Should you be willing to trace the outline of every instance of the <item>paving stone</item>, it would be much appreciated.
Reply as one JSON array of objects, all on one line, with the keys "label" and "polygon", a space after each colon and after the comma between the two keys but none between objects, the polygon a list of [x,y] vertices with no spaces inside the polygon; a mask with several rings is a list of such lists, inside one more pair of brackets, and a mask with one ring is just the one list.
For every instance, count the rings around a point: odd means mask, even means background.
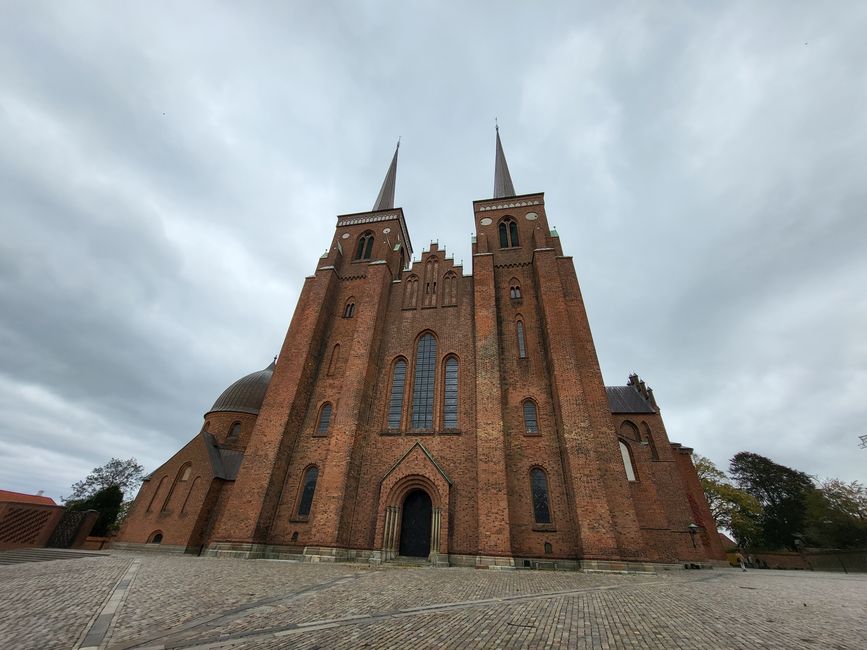
[{"label": "paving stone", "polygon": [[726,570],[680,571],[646,575],[587,574],[566,572],[482,571],[470,569],[376,568],[344,564],[306,564],[147,554],[115,553],[106,558],[0,567],[0,648],[70,648],[94,622],[104,631],[114,589],[134,558],[140,563],[108,628],[105,647],[227,648],[456,648],[614,648],[628,650],[650,648],[770,648],[803,649],[867,647],[867,576],[824,573]]}]

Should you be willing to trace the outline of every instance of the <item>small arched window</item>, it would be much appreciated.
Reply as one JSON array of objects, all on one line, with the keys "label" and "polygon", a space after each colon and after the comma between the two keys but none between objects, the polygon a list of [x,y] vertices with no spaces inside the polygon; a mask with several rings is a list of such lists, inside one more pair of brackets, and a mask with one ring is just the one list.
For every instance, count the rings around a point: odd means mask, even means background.
[{"label": "small arched window", "polygon": [[371,258],[373,246],[374,238],[372,231],[366,231],[359,237],[354,258],[356,260],[365,260]]},{"label": "small arched window", "polygon": [[525,432],[529,434],[534,434],[539,433],[537,410],[535,402],[531,399],[528,399],[523,402],[523,415]]},{"label": "small arched window", "polygon": [[622,439],[619,444],[623,462],[628,482],[634,482],[637,480],[635,471],[630,451],[628,445]]},{"label": "small arched window", "polygon": [[499,232],[500,248],[506,248],[515,247],[519,246],[518,229],[517,224],[512,218],[508,217],[501,221],[498,228]]},{"label": "small arched window", "polygon": [[524,324],[522,320],[518,319],[516,322],[516,335],[518,350],[518,354],[519,358],[527,358]]},{"label": "small arched window", "polygon": [[297,511],[298,517],[308,517],[310,513],[319,471],[317,467],[313,466],[307,469],[303,478]]},{"label": "small arched window", "polygon": [[191,472],[191,464],[186,464],[182,469],[180,474],[179,481],[185,482],[189,479]]},{"label": "small arched window", "polygon": [[551,519],[548,489],[548,483],[546,473],[540,468],[534,468],[531,472],[531,488],[534,518],[535,523],[540,524],[551,524]]},{"label": "small arched window", "polygon": [[392,374],[392,380],[387,419],[387,427],[390,429],[399,429],[401,424],[406,377],[406,361],[403,359],[398,359],[394,364]]},{"label": "small arched window", "polygon": [[151,535],[147,543],[154,544],[161,544],[163,537],[162,531],[154,531]]},{"label": "small arched window", "polygon": [[443,414],[443,427],[446,429],[458,429],[458,359],[452,356],[447,359],[445,364],[444,381]]},{"label": "small arched window", "polygon": [[415,429],[430,429],[433,425],[436,366],[436,340],[431,333],[427,333],[420,338],[417,345],[415,366],[413,382],[413,397],[411,427]]},{"label": "small arched window", "polygon": [[522,298],[521,288],[517,280],[513,279],[510,285],[510,289],[509,291],[510,295],[510,299],[514,300],[518,300]]},{"label": "small arched window", "polygon": [[234,422],[231,426],[227,436],[227,441],[232,441],[236,440],[240,437],[242,426],[240,422]]},{"label": "small arched window", "polygon": [[316,432],[319,434],[324,434],[328,432],[332,414],[332,405],[330,402],[326,402],[320,409],[320,410]]},{"label": "small arched window", "polygon": [[545,554],[552,554],[553,552],[553,548],[551,543],[549,542],[545,542],[544,545],[544,550]]},{"label": "small arched window", "polygon": [[348,319],[354,317],[355,304],[354,299],[349,299],[346,303],[344,308],[343,317]]}]

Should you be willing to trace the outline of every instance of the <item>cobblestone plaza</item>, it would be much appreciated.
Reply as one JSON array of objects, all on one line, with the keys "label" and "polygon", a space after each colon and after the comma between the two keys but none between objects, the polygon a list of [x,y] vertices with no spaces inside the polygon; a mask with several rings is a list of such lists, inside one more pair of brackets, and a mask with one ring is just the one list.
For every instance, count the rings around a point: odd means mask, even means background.
[{"label": "cobblestone plaza", "polygon": [[682,571],[630,575],[518,570],[514,571],[390,567],[382,570],[347,564],[323,564],[205,558],[113,552],[111,556],[0,566],[0,647],[5,649],[92,648],[562,648],[867,648],[867,576],[802,572],[718,570]]}]

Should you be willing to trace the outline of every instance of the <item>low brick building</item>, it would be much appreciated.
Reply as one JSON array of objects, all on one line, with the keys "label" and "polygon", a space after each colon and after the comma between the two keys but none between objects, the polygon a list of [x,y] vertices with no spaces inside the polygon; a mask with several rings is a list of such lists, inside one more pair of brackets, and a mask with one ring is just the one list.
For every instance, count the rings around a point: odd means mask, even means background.
[{"label": "low brick building", "polygon": [[305,283],[277,362],[230,385],[205,415],[203,430],[145,481],[119,539],[126,544],[160,544],[160,548],[252,557],[296,555],[312,560],[391,561],[403,556],[424,558],[437,565],[598,567],[651,562],[692,562],[725,557],[687,449],[669,441],[653,392],[634,374],[625,386],[604,386],[573,262],[548,224],[543,193],[516,195],[497,133],[494,198],[475,201],[471,276],[434,243],[416,261],[402,209],[394,207],[397,150],[372,211],[339,216],[331,245]]}]

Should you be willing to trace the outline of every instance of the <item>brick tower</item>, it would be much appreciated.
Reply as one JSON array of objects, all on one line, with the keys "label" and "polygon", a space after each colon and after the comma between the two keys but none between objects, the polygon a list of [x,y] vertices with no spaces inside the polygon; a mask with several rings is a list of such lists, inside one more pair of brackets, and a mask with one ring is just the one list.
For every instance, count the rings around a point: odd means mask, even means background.
[{"label": "brick tower", "polygon": [[388,562],[413,556],[438,565],[466,565],[505,568],[553,564],[561,568],[624,567],[632,563],[698,561],[722,558],[722,550],[687,449],[669,442],[653,392],[634,374],[626,385],[605,388],[572,259],[563,255],[559,237],[548,225],[543,193],[516,195],[497,130],[493,198],[475,201],[472,276],[434,243],[415,260],[403,210],[394,206],[398,153],[396,149],[372,211],[339,216],[330,248],[306,280],[276,364],[233,384],[205,416],[205,427],[192,441],[146,481],[120,537],[125,544],[158,543],[168,549],[250,557],[295,556],[310,560]]}]

